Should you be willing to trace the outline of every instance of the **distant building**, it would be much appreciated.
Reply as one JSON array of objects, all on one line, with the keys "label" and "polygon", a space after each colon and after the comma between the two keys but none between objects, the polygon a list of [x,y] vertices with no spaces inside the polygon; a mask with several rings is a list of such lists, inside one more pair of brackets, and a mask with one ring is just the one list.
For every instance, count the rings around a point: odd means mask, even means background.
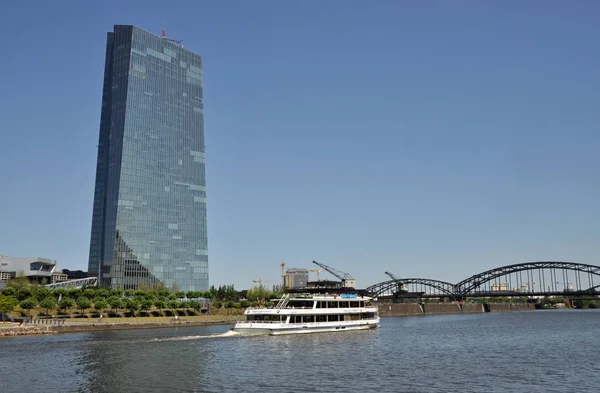
[{"label": "distant building", "polygon": [[342,288],[342,284],[340,281],[324,280],[321,280],[317,281],[311,281],[307,283],[307,288],[312,289],[337,289]]},{"label": "distant building", "polygon": [[85,278],[90,277],[88,273],[84,271],[80,270],[74,270],[74,271],[66,269],[61,269],[63,270],[56,269],[52,276],[52,283],[56,283],[65,281],[69,280],[73,280]]},{"label": "distant building", "polygon": [[15,278],[21,273],[32,282],[45,283],[52,284],[53,274],[56,268],[56,260],[38,257],[9,257],[4,255],[0,255],[0,283],[5,283]]},{"label": "distant building", "polygon": [[508,291],[509,289],[508,285],[504,283],[494,283],[493,285],[492,283],[491,290],[494,291],[499,292],[504,291]]},{"label": "distant building", "polygon": [[56,283],[66,281],[68,280],[68,275],[61,270],[55,270],[52,275],[52,283]]},{"label": "distant building", "polygon": [[300,288],[306,288],[307,286],[309,275],[308,269],[295,268],[291,268],[286,270],[284,278],[285,288],[293,288],[295,289]]}]

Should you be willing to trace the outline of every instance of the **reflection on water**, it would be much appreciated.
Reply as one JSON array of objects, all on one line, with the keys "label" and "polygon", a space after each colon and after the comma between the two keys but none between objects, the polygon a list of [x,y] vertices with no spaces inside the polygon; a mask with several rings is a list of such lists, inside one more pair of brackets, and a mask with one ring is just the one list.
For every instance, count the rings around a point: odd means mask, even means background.
[{"label": "reflection on water", "polygon": [[0,392],[48,391],[53,392],[320,392],[343,391],[412,392],[452,391],[469,392],[596,392],[600,382],[596,360],[599,345],[597,341],[600,311],[537,311],[511,313],[383,318],[380,330],[358,331],[282,336],[242,336],[230,331],[231,326],[191,327],[8,338],[0,340]]}]

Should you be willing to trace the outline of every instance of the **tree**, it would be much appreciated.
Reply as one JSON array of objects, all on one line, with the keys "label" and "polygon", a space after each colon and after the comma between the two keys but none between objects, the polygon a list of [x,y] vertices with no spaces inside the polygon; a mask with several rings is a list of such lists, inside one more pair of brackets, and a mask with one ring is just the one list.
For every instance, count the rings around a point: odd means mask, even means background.
[{"label": "tree", "polygon": [[22,301],[30,297],[31,297],[31,288],[27,287],[19,287],[16,292],[16,296],[19,301]]},{"label": "tree", "polygon": [[84,296],[91,300],[92,299],[96,296],[98,295],[96,293],[97,291],[91,288],[86,288],[83,292],[83,296]]},{"label": "tree", "polygon": [[125,308],[129,310],[130,310],[132,317],[135,313],[135,311],[137,311],[139,307],[139,306],[138,302],[134,299],[130,298],[126,298],[124,301]]},{"label": "tree", "polygon": [[68,297],[63,297],[59,303],[58,304],[59,309],[63,310],[67,310],[75,305],[75,301],[72,298]]},{"label": "tree", "polygon": [[13,311],[13,309],[17,306],[18,302],[18,301],[14,296],[0,295],[0,313],[4,315],[9,313]]},{"label": "tree", "polygon": [[188,302],[188,306],[196,311],[199,311],[201,308],[201,303],[195,300],[192,300]]},{"label": "tree", "polygon": [[83,294],[80,288],[71,288],[67,290],[67,296],[71,298],[72,299],[76,299]]},{"label": "tree", "polygon": [[248,300],[253,301],[260,299],[263,300],[268,298],[272,295],[270,291],[263,286],[261,284],[260,286],[251,288],[248,292],[247,294]]},{"label": "tree", "polygon": [[105,299],[109,297],[110,296],[110,292],[108,289],[104,288],[101,288],[97,290],[97,295],[96,297],[100,296],[101,297]]},{"label": "tree", "polygon": [[151,299],[147,299],[143,301],[142,301],[141,305],[141,309],[146,312],[151,309],[153,305],[153,301]]},{"label": "tree", "polygon": [[214,286],[213,284],[209,289],[208,294],[209,292],[209,296],[206,298],[213,299],[216,297],[217,291]]},{"label": "tree", "polygon": [[52,293],[57,299],[62,297],[66,296],[68,292],[66,289],[62,288],[57,288],[52,291]]},{"label": "tree", "polygon": [[31,297],[21,301],[22,302],[18,305],[23,309],[29,310],[28,311],[28,315],[30,315],[31,311],[31,309],[35,308],[38,304],[37,300],[35,298]]},{"label": "tree", "polygon": [[52,296],[52,293],[50,289],[46,287],[42,286],[35,288],[35,293],[33,294],[37,301],[40,302],[47,298]]},{"label": "tree", "polygon": [[161,311],[168,307],[167,306],[166,302],[163,300],[156,300],[154,303],[154,305],[158,310]]},{"label": "tree", "polygon": [[126,297],[133,297],[135,293],[136,292],[132,289],[128,289],[124,291],[125,298]]},{"label": "tree", "polygon": [[91,307],[91,302],[89,298],[83,295],[77,299],[77,305],[80,310],[82,313],[86,310]]},{"label": "tree", "polygon": [[170,293],[167,288],[160,288],[155,291],[156,297],[158,299],[164,299],[168,297]]},{"label": "tree", "polygon": [[98,297],[94,298],[94,309],[100,312],[104,309],[108,307],[108,303],[103,297],[97,296]]},{"label": "tree", "polygon": [[134,291],[134,296],[140,298],[144,298],[148,296],[148,291],[140,290],[142,289],[138,289]]},{"label": "tree", "polygon": [[109,305],[114,312],[117,312],[115,311],[123,306],[123,303],[121,299],[121,298],[113,295],[114,296],[110,296],[107,301]]},{"label": "tree", "polygon": [[119,288],[115,288],[110,290],[110,296],[116,296],[120,298],[123,296],[123,290]]},{"label": "tree", "polygon": [[176,300],[170,300],[168,303],[168,308],[172,310],[173,311],[178,308],[179,304],[180,303]]},{"label": "tree", "polygon": [[45,314],[49,316],[49,310],[54,308],[56,305],[56,299],[52,296],[48,296],[40,301],[40,304],[39,304],[41,308],[45,309]]},{"label": "tree", "polygon": [[8,282],[7,285],[12,287],[17,291],[22,288],[28,287],[30,286],[30,282],[28,278],[25,275],[23,271],[18,271],[17,276]]}]

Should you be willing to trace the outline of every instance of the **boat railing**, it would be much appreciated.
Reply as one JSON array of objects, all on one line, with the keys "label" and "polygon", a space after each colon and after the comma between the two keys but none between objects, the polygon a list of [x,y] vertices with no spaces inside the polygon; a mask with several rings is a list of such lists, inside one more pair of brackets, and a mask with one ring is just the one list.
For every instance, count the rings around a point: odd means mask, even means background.
[{"label": "boat railing", "polygon": [[276,309],[280,309],[286,307],[289,301],[291,295],[288,293],[281,297],[279,301],[275,307]]},{"label": "boat railing", "polygon": [[258,320],[239,320],[235,322],[237,323],[252,324],[281,324],[286,322],[284,321],[278,321]]}]

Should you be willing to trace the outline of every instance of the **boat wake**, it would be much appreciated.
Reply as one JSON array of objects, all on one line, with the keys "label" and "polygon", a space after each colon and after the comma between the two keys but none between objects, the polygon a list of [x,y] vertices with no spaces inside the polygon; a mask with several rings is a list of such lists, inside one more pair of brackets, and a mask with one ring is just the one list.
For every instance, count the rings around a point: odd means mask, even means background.
[{"label": "boat wake", "polygon": [[184,336],[164,338],[155,338],[148,341],[154,342],[173,341],[199,340],[201,339],[222,338],[241,336],[241,334],[232,330],[223,333],[206,335],[198,335]]}]

